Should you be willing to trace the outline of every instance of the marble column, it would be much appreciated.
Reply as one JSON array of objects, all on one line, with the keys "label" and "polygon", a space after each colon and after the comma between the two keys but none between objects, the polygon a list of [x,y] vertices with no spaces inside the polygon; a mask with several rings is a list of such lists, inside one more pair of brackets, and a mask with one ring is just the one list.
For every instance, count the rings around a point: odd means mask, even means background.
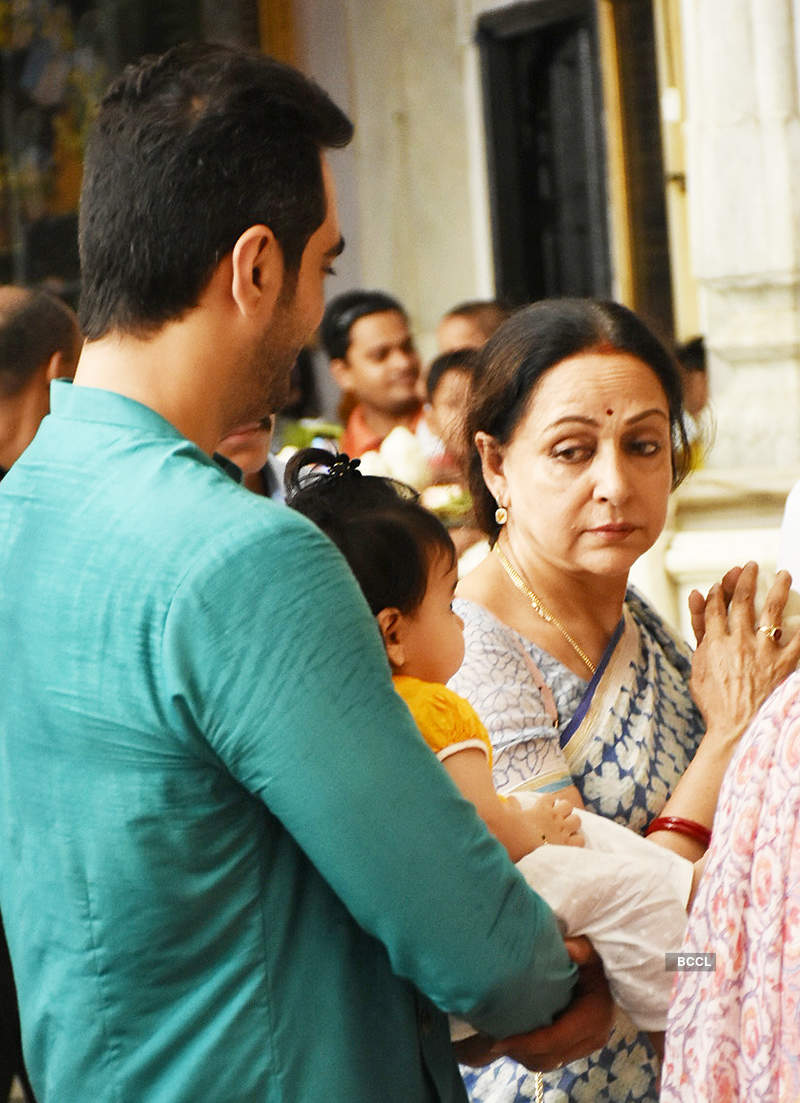
[{"label": "marble column", "polygon": [[800,132],[797,59],[800,0],[682,0],[687,80],[688,176],[693,263],[699,284],[701,320],[707,337],[716,440],[708,461],[712,469],[800,467]]}]

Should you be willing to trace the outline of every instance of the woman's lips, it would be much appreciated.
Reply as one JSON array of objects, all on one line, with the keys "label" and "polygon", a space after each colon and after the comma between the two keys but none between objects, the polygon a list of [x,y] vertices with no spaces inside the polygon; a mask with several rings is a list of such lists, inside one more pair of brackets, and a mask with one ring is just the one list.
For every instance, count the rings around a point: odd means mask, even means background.
[{"label": "woman's lips", "polygon": [[588,530],[592,534],[611,540],[618,539],[623,539],[632,533],[636,529],[635,525],[627,523],[610,523],[608,524],[594,527]]}]

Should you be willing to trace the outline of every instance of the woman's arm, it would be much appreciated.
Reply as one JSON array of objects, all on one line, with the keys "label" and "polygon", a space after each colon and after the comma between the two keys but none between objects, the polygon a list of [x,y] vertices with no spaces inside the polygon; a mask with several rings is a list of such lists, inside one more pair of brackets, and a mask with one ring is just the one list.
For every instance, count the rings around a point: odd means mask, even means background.
[{"label": "woman's arm", "polygon": [[495,791],[487,755],[477,748],[467,748],[450,754],[443,761],[443,765],[464,797],[474,804],[478,814],[492,834],[505,846],[511,858],[515,862],[545,842],[567,845],[583,845],[580,823],[569,802],[560,799],[561,794],[541,794],[534,807],[523,809],[514,798],[503,799]]}]

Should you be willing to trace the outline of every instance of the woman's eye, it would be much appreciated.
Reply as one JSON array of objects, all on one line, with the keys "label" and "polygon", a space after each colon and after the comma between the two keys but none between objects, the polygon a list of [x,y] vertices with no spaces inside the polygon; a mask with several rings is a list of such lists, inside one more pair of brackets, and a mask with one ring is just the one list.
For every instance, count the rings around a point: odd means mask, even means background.
[{"label": "woman's eye", "polygon": [[557,446],[553,451],[555,458],[564,462],[571,463],[579,463],[591,458],[592,450],[589,446],[583,445],[565,445],[563,446]]},{"label": "woman's eye", "polygon": [[629,448],[638,455],[647,456],[655,455],[661,451],[663,446],[661,442],[653,439],[642,439],[632,441]]}]

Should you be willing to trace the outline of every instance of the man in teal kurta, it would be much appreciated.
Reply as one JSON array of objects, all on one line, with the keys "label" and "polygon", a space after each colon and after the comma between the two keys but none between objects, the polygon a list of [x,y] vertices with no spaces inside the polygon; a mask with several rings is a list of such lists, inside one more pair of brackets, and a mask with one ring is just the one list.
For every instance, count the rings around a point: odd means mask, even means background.
[{"label": "man in teal kurta", "polygon": [[[319,149],[347,139],[350,126],[328,99],[289,69],[220,47],[186,47],[125,76],[106,99],[86,164],[81,216],[86,344],[74,385],[55,384],[50,416],[0,488],[0,638],[3,648],[0,706],[0,901],[20,993],[25,1054],[40,1103],[191,1103],[463,1099],[443,1011],[455,1011],[489,1034],[501,1037],[548,1022],[568,1001],[575,975],[548,908],[527,887],[430,754],[394,691],[377,629],[339,552],[303,518],[244,491],[211,457],[216,439],[279,405],[291,360],[321,315],[323,275],[341,245],[332,182]],[[253,199],[265,171],[292,177],[271,229],[269,202]],[[301,130],[314,151],[305,192],[280,159],[297,159]],[[308,208],[311,195],[319,212],[293,249],[286,204]],[[203,262],[193,261],[194,237],[213,236],[215,221],[230,224]],[[287,112],[294,142],[272,147],[292,97],[315,104]],[[252,206],[245,217],[229,214],[238,202]],[[163,279],[171,251],[174,280]]]}]

